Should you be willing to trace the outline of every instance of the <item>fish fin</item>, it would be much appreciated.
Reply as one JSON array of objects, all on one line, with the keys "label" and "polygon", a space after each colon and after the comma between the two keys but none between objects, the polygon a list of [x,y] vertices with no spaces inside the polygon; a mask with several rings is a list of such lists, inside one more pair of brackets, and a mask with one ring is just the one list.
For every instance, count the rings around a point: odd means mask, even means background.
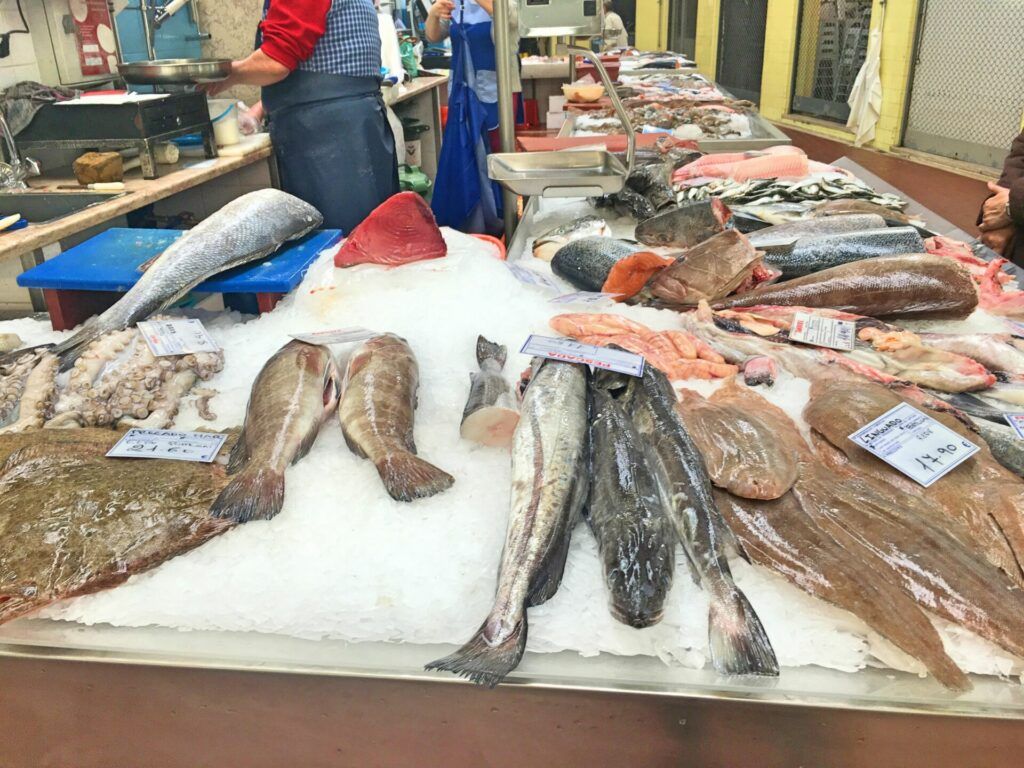
[{"label": "fish fin", "polygon": [[389,495],[395,500],[408,502],[416,499],[429,497],[448,489],[454,482],[454,478],[449,474],[411,453],[397,453],[388,455],[376,465],[379,474]]},{"label": "fish fin", "polygon": [[683,548],[684,556],[684,560],[691,577],[695,585],[699,587],[701,586],[701,577],[698,569],[686,547]]},{"label": "fish fin", "polygon": [[554,596],[559,588],[562,580],[570,544],[572,531],[579,519],[579,515],[570,522],[570,523],[556,548],[549,555],[545,564],[539,571],[532,584],[527,600],[527,607],[533,607],[543,604]]},{"label": "fish fin", "polygon": [[103,331],[98,324],[87,322],[82,329],[66,340],[55,345],[51,350],[60,360],[60,372],[69,370],[85,349],[102,335]]},{"label": "fish fin", "polygon": [[477,338],[476,351],[476,356],[478,364],[482,364],[486,359],[492,359],[496,361],[501,369],[504,367],[507,357],[507,348],[503,345],[492,342],[481,335]]},{"label": "fish fin", "polygon": [[711,517],[712,524],[722,545],[722,551],[727,554],[732,554],[740,558],[749,563],[753,562],[728,523],[719,513]]},{"label": "fish fin", "polygon": [[45,604],[45,601],[16,596],[0,596],[0,625],[31,612]]},{"label": "fish fin", "polygon": [[285,484],[284,474],[264,465],[255,465],[243,469],[224,489],[213,503],[210,513],[213,517],[232,520],[239,523],[243,523],[253,520],[270,520],[278,514],[283,504]]},{"label": "fish fin", "polygon": [[137,269],[138,272],[143,273],[147,272],[163,254],[163,251],[161,253],[147,260],[138,266]]},{"label": "fish fin", "polygon": [[496,645],[489,644],[484,634],[487,621],[480,628],[472,639],[451,655],[431,662],[424,666],[426,670],[448,671],[466,678],[477,684],[493,688],[519,665],[525,650],[527,635],[527,617],[524,611],[522,617],[506,640]]},{"label": "fish fin", "polygon": [[761,622],[744,594],[734,584],[724,596],[714,595],[709,608],[709,644],[714,668],[722,675],[745,675],[778,676],[779,668],[777,658]]},{"label": "fish fin", "polygon": [[293,465],[306,456],[313,446],[319,434],[321,423],[316,423],[304,436],[297,449],[296,453],[291,462]]},{"label": "fish fin", "polygon": [[231,476],[241,470],[249,459],[245,428],[243,424],[243,428],[229,455],[227,466],[227,471]]}]

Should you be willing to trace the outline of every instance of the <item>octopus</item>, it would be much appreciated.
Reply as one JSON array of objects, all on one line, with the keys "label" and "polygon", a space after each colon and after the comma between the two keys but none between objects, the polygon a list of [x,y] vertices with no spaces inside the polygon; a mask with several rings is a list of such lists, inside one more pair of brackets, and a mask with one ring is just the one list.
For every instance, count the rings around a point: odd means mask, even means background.
[{"label": "octopus", "polygon": [[40,355],[31,371],[25,379],[23,391],[18,402],[18,415],[15,421],[0,430],[0,434],[23,431],[42,427],[55,399],[57,390],[56,376],[59,368],[59,357],[47,351]]}]

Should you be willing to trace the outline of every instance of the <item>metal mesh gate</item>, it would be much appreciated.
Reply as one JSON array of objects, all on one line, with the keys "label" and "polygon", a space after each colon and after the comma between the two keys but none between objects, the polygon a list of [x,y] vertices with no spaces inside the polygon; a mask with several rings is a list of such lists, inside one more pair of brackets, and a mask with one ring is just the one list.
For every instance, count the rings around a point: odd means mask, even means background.
[{"label": "metal mesh gate", "polygon": [[908,147],[952,158],[1000,168],[1012,140],[1019,133],[1024,105],[1024,69],[1017,54],[1024,39],[1024,4],[1019,0],[929,0],[923,5],[919,28],[919,38],[904,143]]},{"label": "metal mesh gate", "polygon": [[716,80],[737,97],[758,102],[760,99],[768,0],[721,0],[717,71]]},{"label": "metal mesh gate", "polygon": [[871,0],[802,0],[791,107],[792,112],[845,123],[850,111],[846,102],[865,57],[870,32]]}]

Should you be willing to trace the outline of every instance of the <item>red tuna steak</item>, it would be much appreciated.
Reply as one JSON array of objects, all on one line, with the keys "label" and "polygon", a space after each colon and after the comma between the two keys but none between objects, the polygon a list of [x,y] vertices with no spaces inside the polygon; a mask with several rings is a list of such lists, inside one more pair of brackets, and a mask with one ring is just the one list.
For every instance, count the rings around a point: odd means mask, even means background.
[{"label": "red tuna steak", "polygon": [[416,261],[444,257],[448,251],[432,212],[425,202],[417,193],[403,192],[393,196],[380,205],[361,223],[353,231],[335,257],[335,267],[345,267],[368,263],[396,266]]}]

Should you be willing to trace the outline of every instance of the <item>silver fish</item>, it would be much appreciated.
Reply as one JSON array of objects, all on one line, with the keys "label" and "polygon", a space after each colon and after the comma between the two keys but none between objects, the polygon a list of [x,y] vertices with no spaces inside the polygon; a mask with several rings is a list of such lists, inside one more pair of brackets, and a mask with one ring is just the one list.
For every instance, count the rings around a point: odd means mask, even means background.
[{"label": "silver fish", "polygon": [[632,418],[647,449],[649,464],[654,472],[669,515],[690,562],[695,579],[710,596],[709,619],[709,644],[714,668],[722,674],[777,676],[779,671],[777,659],[763,626],[746,597],[734,582],[727,560],[725,547],[730,535],[713,496],[710,476],[699,450],[676,413],[676,396],[669,379],[651,366],[646,366],[642,377],[630,381],[620,400]]},{"label": "silver fish", "polygon": [[973,421],[980,435],[988,445],[994,458],[1003,466],[1019,476],[1024,477],[1024,442],[1014,429],[1005,424],[1000,424],[978,418]]},{"label": "silver fish", "polygon": [[86,322],[78,332],[54,347],[53,351],[60,356],[62,371],[71,366],[84,347],[101,335],[128,327],[169,306],[209,277],[229,269],[264,257],[276,251],[284,242],[301,237],[320,225],[324,219],[314,207],[280,190],[268,188],[246,194],[229,203],[187,232],[167,248],[152,264],[135,285],[110,308]]},{"label": "silver fish", "polygon": [[519,664],[525,649],[527,634],[527,608],[542,604],[554,595],[560,585],[572,531],[578,521],[588,491],[587,458],[588,396],[586,367],[554,361],[535,362],[533,375],[522,402],[522,417],[513,439],[510,513],[493,609],[472,639],[452,655],[426,664],[427,669],[449,671],[493,688]]},{"label": "silver fish", "polygon": [[516,401],[502,372],[506,361],[507,351],[506,347],[489,341],[480,335],[477,340],[476,355],[480,370],[472,374],[470,392],[464,410],[459,434],[464,438],[488,446],[509,446],[520,417]]},{"label": "silver fish", "polygon": [[610,229],[604,219],[595,215],[588,215],[569,223],[558,226],[542,234],[535,239],[533,245],[533,254],[535,258],[550,262],[559,249],[567,243],[586,237],[610,235]]},{"label": "silver fish", "polygon": [[[914,227],[887,227],[883,226],[875,229],[837,232],[813,237],[800,238],[790,247],[778,250],[769,250],[764,259],[766,264],[781,271],[783,280],[809,275],[840,265],[872,258],[913,253],[924,253],[924,243]],[[825,223],[831,220],[826,218],[817,220]]]},{"label": "silver fish", "polygon": [[1024,352],[1011,343],[1012,336],[1008,334],[963,334],[919,333],[921,340],[929,346],[973,358],[994,373],[1003,373],[1011,375],[1024,375]]},{"label": "silver fish", "polygon": [[750,234],[749,238],[754,247],[763,250],[791,244],[799,240],[844,232],[850,232],[882,228],[886,226],[885,221],[881,216],[871,214],[855,215],[836,216],[814,219],[803,219],[764,228]]}]

